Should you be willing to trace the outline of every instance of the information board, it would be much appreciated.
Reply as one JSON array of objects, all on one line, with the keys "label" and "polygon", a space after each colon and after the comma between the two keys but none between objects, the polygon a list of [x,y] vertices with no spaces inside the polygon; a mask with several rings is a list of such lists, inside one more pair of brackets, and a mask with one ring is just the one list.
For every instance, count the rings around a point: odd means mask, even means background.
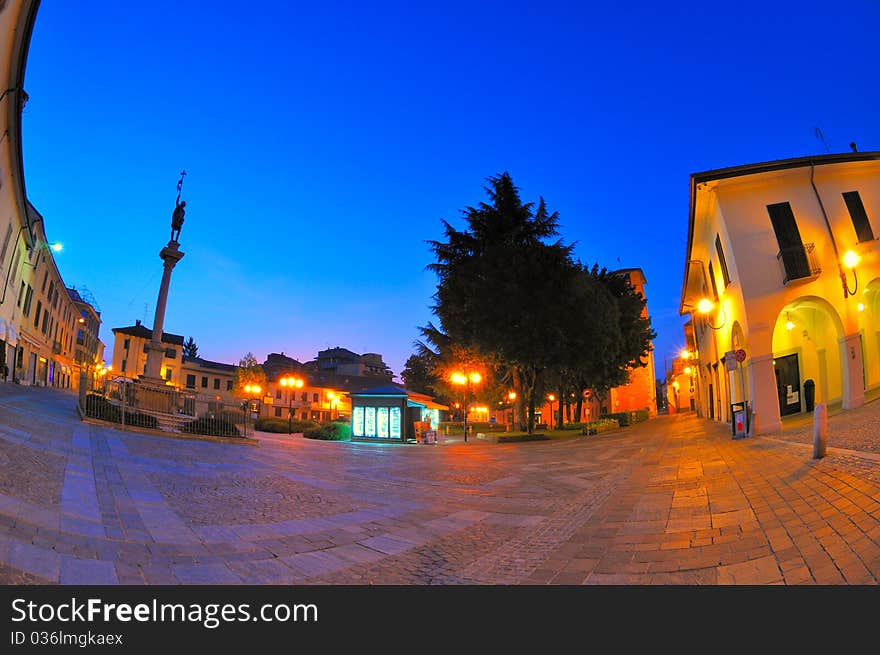
[{"label": "information board", "polygon": [[401,407],[392,407],[390,410],[390,437],[394,439],[401,439]]},{"label": "information board", "polygon": [[377,408],[377,433],[379,438],[388,438],[389,434],[389,408],[385,407]]}]

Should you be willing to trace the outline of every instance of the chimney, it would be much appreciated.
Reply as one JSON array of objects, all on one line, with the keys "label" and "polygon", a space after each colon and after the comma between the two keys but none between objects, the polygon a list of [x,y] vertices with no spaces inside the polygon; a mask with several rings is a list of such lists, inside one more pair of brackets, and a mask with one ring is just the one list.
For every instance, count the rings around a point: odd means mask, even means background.
[{"label": "chimney", "polygon": [[857,147],[855,142],[851,142],[850,145],[852,151],[854,152],[858,152]]},{"label": "chimney", "polygon": [[141,325],[141,321],[140,319],[136,319],[136,321],[135,326],[139,326]]}]

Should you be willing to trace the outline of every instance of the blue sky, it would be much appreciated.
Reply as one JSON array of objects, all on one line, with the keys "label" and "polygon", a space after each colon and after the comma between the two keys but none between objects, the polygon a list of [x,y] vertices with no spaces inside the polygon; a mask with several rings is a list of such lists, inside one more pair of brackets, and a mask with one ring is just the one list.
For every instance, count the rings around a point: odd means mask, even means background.
[{"label": "blue sky", "polygon": [[23,141],[28,197],[45,216],[48,238],[65,243],[57,262],[67,283],[90,289],[103,313],[102,339],[112,348],[112,328],[142,320],[151,326],[161,272],[159,251],[168,239],[179,171],[185,167],[186,220],[179,240],[186,255],[175,270],[164,328],[196,339],[203,357],[235,363],[248,350],[261,359],[278,350],[305,361],[337,344],[359,352],[379,352],[398,375],[430,313],[436,279],[424,267],[433,260],[425,240],[442,238],[441,218],[461,227],[460,209],[484,200],[485,177],[509,170],[526,201],[543,198],[560,214],[562,233],[585,263],[644,269],[659,371],[683,343],[678,306],[685,250],[689,174],[707,169],[827,152],[880,149],[876,44],[880,2],[629,3],[616,7],[557,2],[449,2],[430,8],[411,3],[211,3],[181,1],[144,3],[40,3],[28,60]]}]

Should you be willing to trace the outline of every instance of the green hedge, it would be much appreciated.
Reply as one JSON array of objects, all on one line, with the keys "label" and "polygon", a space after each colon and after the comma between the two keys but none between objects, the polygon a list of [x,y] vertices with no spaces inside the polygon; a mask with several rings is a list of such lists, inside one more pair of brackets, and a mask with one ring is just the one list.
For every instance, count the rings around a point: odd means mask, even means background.
[{"label": "green hedge", "polygon": [[620,426],[619,422],[615,419],[611,418],[602,418],[583,424],[581,430],[583,435],[592,435],[601,433],[610,430],[619,428]]},{"label": "green hedge", "polygon": [[205,415],[181,426],[181,431],[185,433],[223,437],[241,437],[241,434],[236,425],[235,422],[231,421],[229,416],[224,413],[216,415]]},{"label": "green hedge", "polygon": [[280,433],[301,433],[319,426],[319,424],[310,420],[294,419],[289,423],[287,418],[269,417],[263,417],[256,420],[254,426],[256,430],[265,432]]},{"label": "green hedge", "polygon": [[600,419],[613,419],[617,421],[621,427],[629,426],[632,422],[632,413],[628,411],[624,412],[619,412],[600,415]]},{"label": "green hedge", "polygon": [[351,428],[347,423],[335,421],[334,422],[326,423],[304,431],[304,438],[333,441],[346,441],[351,439]]},{"label": "green hedge", "polygon": [[[476,422],[468,421],[468,426],[469,432],[475,432],[506,431],[506,426],[502,423]],[[445,430],[448,426],[450,433],[463,432],[463,421],[444,421],[439,423],[438,430]]]},{"label": "green hedge", "polygon": [[[121,424],[122,412],[120,406],[112,404],[105,398],[99,395],[90,393],[85,397],[85,414],[89,417],[114,423]],[[125,411],[125,424],[131,426],[158,429],[157,417],[139,412]]]}]

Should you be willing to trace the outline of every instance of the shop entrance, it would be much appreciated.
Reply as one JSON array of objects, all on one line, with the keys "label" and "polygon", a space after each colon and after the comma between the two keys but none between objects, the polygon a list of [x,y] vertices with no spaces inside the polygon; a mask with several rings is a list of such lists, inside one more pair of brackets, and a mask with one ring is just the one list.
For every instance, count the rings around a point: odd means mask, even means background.
[{"label": "shop entrance", "polygon": [[801,412],[801,391],[799,367],[797,353],[781,357],[776,357],[774,361],[777,389],[780,411],[780,415],[785,416]]}]

